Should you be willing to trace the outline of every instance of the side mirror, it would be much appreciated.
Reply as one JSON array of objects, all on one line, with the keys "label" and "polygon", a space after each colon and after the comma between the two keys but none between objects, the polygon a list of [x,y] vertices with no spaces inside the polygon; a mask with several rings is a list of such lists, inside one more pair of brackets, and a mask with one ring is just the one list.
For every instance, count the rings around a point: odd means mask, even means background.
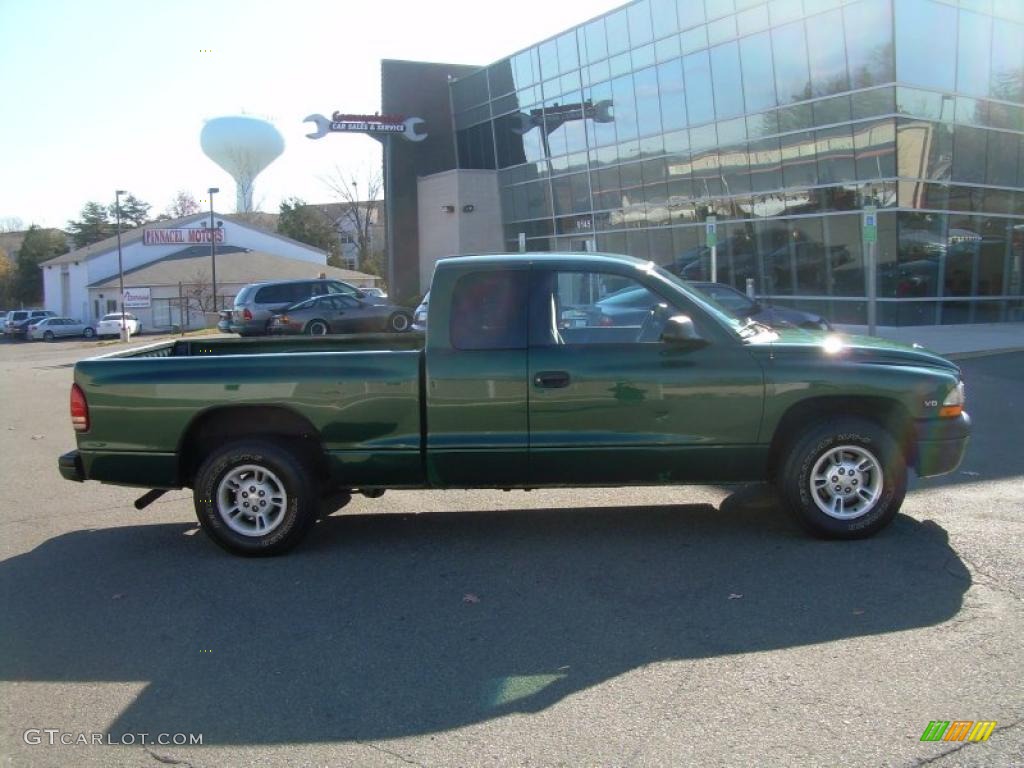
[{"label": "side mirror", "polygon": [[674,315],[667,320],[661,335],[661,340],[670,344],[683,347],[699,347],[708,344],[699,334],[690,317],[686,315]]}]

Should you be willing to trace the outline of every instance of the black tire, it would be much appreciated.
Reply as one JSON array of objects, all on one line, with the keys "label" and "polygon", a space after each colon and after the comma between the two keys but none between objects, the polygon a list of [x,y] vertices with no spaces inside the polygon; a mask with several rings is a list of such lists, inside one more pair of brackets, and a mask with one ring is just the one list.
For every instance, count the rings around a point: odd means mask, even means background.
[{"label": "black tire", "polygon": [[[906,494],[907,470],[905,458],[898,444],[886,430],[869,420],[853,417],[830,418],[801,432],[785,447],[776,484],[784,503],[806,529],[817,536],[836,539],[852,539],[869,537],[888,525],[898,512]],[[824,484],[813,490],[811,476],[817,466],[822,470],[835,466],[870,465],[864,458],[873,459],[881,474],[880,478],[871,470],[846,475],[847,468],[830,477],[824,472]],[[829,506],[837,503],[833,496],[844,496],[830,515],[818,503]],[[876,494],[872,503],[859,497],[857,493]],[[854,505],[853,511],[844,508],[848,501]],[[865,504],[862,512],[856,509],[857,504]],[[850,516],[840,518],[833,514]]]},{"label": "black tire", "polygon": [[86,327],[83,332],[83,337],[87,339],[92,339],[95,335],[94,329],[90,327]]},{"label": "black tire", "polygon": [[399,333],[408,331],[411,326],[411,320],[408,314],[400,312],[395,312],[388,318],[388,328],[390,331]]},{"label": "black tire", "polygon": [[[320,513],[320,494],[316,481],[304,464],[293,452],[263,440],[245,440],[227,444],[206,457],[195,476],[194,489],[194,505],[199,522],[206,533],[220,546],[231,553],[246,556],[270,556],[284,553],[296,546],[308,532]],[[273,527],[264,535],[239,533],[228,521],[229,516],[239,527],[251,517],[241,511],[233,516],[220,513],[218,499],[221,484],[232,472],[243,473],[246,466],[260,467],[283,487],[286,499],[272,519]]]},{"label": "black tire", "polygon": [[49,342],[54,341],[55,337],[54,333],[51,331],[45,331],[43,337],[44,341]]},{"label": "black tire", "polygon": [[306,333],[311,336],[326,336],[330,330],[327,322],[319,319],[308,322],[306,329]]}]

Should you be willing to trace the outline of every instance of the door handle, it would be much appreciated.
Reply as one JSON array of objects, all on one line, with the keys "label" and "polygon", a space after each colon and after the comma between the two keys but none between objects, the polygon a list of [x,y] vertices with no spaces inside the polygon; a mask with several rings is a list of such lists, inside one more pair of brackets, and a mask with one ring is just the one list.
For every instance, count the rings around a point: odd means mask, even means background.
[{"label": "door handle", "polygon": [[534,379],[535,386],[542,388],[564,388],[568,386],[570,382],[570,376],[568,372],[560,371],[546,371],[535,374]]}]

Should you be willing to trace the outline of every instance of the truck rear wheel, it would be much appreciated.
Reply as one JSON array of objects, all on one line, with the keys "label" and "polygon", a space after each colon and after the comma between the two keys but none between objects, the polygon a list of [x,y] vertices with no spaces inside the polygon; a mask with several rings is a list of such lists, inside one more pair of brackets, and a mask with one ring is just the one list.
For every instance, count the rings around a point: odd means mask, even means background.
[{"label": "truck rear wheel", "polygon": [[778,489],[785,502],[803,526],[816,535],[828,538],[849,539],[869,537],[889,524],[898,512],[906,493],[907,471],[905,459],[899,447],[886,430],[868,420],[845,417],[826,421],[808,428],[789,444],[777,481]]},{"label": "truck rear wheel", "polygon": [[235,554],[247,556],[270,556],[284,553],[300,542],[317,519],[320,509],[320,498],[316,482],[302,462],[290,451],[263,440],[249,440],[230,443],[211,453],[204,461],[196,474],[194,486],[194,504],[201,527],[221,547]]}]

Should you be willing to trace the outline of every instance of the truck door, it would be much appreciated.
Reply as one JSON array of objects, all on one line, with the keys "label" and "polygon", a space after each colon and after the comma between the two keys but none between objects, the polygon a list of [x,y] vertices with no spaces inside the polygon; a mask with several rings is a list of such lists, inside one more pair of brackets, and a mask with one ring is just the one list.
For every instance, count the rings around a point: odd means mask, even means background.
[{"label": "truck door", "polygon": [[457,276],[448,303],[437,290],[430,306],[426,371],[427,472],[430,484],[443,487],[511,487],[524,485],[527,479],[528,449],[527,373],[529,269],[526,263],[514,269],[486,267]]},{"label": "truck door", "polygon": [[690,307],[672,306],[658,291],[656,282],[648,286],[635,277],[594,271],[561,271],[534,266],[531,291],[531,333],[529,358],[530,482],[537,485],[606,485],[747,479],[763,459],[763,448],[757,445],[764,395],[763,373],[759,364],[737,340],[725,339],[722,327],[704,328],[706,347],[680,347],[659,339],[667,317],[683,313],[710,324]]}]

